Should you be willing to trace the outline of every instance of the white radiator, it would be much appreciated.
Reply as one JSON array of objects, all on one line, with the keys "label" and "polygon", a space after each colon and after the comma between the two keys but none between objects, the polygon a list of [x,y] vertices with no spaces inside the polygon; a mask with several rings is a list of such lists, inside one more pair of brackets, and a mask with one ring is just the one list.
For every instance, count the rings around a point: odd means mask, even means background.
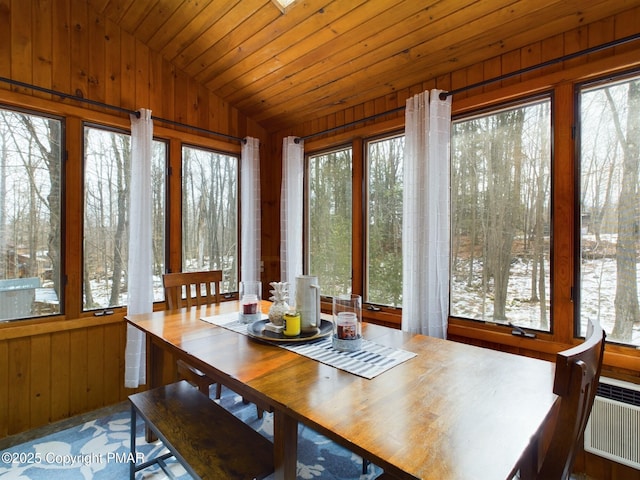
[{"label": "white radiator", "polygon": [[584,435],[584,447],[586,451],[640,470],[640,385],[608,378],[601,377],[591,414]]}]

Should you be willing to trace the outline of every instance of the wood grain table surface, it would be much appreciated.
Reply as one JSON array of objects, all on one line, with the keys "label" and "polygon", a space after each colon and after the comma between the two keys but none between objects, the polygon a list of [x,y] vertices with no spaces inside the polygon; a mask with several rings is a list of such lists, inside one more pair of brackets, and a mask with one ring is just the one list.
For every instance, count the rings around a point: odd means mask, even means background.
[{"label": "wood grain table surface", "polygon": [[[274,410],[275,479],[296,479],[297,425],[300,421],[400,478],[415,479],[509,479],[521,461],[532,463],[542,429],[553,410],[556,397],[552,392],[554,365],[549,362],[404,332],[395,329],[368,324],[363,325],[363,335],[368,340],[414,352],[417,356],[371,379],[362,378],[278,347],[203,321],[202,317],[238,311],[236,301],[213,306],[126,316],[127,321],[147,333],[148,378],[151,388],[167,382],[167,361],[183,358],[240,394],[269,406]],[[263,303],[263,311],[268,311],[268,303]]]}]

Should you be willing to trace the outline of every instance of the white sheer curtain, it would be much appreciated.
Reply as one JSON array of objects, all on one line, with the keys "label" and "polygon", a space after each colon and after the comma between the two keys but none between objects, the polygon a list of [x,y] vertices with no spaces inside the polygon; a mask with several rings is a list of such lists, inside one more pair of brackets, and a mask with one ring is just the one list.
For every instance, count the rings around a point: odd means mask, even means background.
[{"label": "white sheer curtain", "polygon": [[451,99],[439,100],[439,90],[432,90],[431,94],[424,92],[407,100],[406,107],[403,215],[403,304],[402,329],[414,333],[419,333],[441,338],[446,338],[447,327],[449,290],[450,208],[449,182],[450,174],[449,159],[451,115]]},{"label": "white sheer curtain", "polygon": [[295,277],[302,274],[303,262],[303,177],[304,142],[300,138],[296,144],[296,137],[291,136],[283,139],[282,181],[281,192],[281,247],[280,251],[281,265],[281,281],[289,283],[289,299],[295,299]]},{"label": "white sheer curtain", "polygon": [[[151,174],[153,125],[150,110],[140,109],[140,119],[131,114],[132,133],[129,226],[128,289],[128,314],[148,313],[153,311],[152,245],[152,197]],[[125,352],[125,387],[134,388],[146,383],[145,335],[137,328],[127,325],[127,342]]]},{"label": "white sheer curtain", "polygon": [[242,262],[240,280],[245,281],[260,281],[261,237],[260,178],[259,139],[246,137],[243,142],[241,153],[241,254]]}]

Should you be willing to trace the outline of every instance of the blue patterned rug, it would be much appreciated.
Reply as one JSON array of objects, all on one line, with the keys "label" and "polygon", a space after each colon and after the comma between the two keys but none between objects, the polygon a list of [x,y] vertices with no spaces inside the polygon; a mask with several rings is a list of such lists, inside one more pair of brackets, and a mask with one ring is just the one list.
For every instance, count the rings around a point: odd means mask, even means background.
[{"label": "blue patterned rug", "polygon": [[[130,435],[130,414],[127,409],[29,442],[14,446],[0,452],[0,478],[16,480],[93,480],[127,479],[129,475]],[[366,474],[362,474],[362,459],[305,426],[299,425],[297,478],[304,480],[372,480],[381,473],[381,469],[371,464]],[[271,440],[273,433],[273,414],[265,413],[263,419],[257,419],[255,404],[243,404],[241,397],[224,388],[221,404]],[[144,439],[144,424],[139,421],[136,427],[137,449],[146,460],[165,450],[161,443],[147,444]],[[137,480],[163,480],[168,477],[159,468],[154,466],[140,472],[136,476]],[[170,458],[167,463],[178,480],[186,480],[190,478],[179,463]]]}]

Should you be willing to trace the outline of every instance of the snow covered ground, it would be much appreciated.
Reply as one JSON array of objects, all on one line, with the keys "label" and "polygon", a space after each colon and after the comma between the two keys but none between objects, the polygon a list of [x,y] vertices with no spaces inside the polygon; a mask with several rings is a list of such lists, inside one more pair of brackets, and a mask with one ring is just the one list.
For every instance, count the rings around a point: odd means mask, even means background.
[{"label": "snow covered ground", "polygon": [[[615,318],[614,304],[616,288],[615,276],[616,268],[616,258],[605,258],[593,260],[583,260],[581,267],[582,277],[582,290],[581,315],[582,321],[581,334],[584,335],[587,318],[597,318],[608,334],[612,331]],[[541,327],[540,314],[540,306],[538,302],[533,303],[528,300],[531,295],[531,281],[530,266],[521,260],[512,264],[508,291],[507,314],[508,321],[524,328],[548,330]],[[452,298],[456,300],[452,307],[451,315],[488,321],[493,321],[493,297],[488,295],[483,303],[480,293],[480,279],[471,289],[467,287],[466,282],[459,279],[451,284]],[[640,346],[640,323],[636,323],[633,329],[632,345]],[[547,311],[549,311],[550,294],[547,290]],[[476,265],[475,272],[481,272],[481,265]],[[640,284],[640,262],[638,268]],[[617,340],[610,337],[611,342]]]}]

